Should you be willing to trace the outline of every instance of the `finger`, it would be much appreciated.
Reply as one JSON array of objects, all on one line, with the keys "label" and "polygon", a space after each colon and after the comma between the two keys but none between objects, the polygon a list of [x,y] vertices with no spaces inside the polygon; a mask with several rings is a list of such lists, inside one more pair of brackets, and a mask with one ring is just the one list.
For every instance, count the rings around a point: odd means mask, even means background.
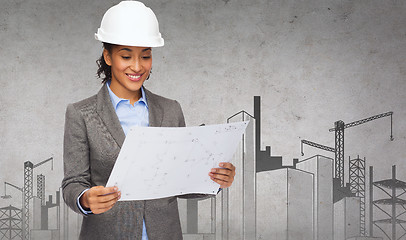
[{"label": "finger", "polygon": [[106,208],[98,208],[91,211],[95,214],[100,214],[106,212],[111,209],[114,205],[114,204]]},{"label": "finger", "polygon": [[91,206],[91,210],[94,211],[98,211],[103,210],[107,211],[107,209],[109,209],[117,202],[119,198],[115,198],[110,201],[102,203],[98,202],[97,203],[93,203]]},{"label": "finger", "polygon": [[119,191],[117,192],[112,194],[104,195],[98,197],[98,202],[103,203],[111,201],[115,199],[119,199],[120,196],[121,198],[121,192]]},{"label": "finger", "polygon": [[220,185],[221,188],[226,188],[230,186],[231,185],[227,182],[220,179],[218,179],[211,177],[212,180]]},{"label": "finger", "polygon": [[115,187],[104,187],[95,189],[96,196],[97,195],[99,196],[111,194],[117,192],[118,190],[118,188],[114,186]]},{"label": "finger", "polygon": [[226,175],[231,175],[229,176],[233,175],[233,171],[228,169],[214,168],[212,170],[211,168],[211,173],[221,174]]},{"label": "finger", "polygon": [[92,198],[92,202],[95,204],[97,204],[108,203],[112,201],[116,201],[121,197],[121,193],[115,193],[117,194],[112,194],[101,196],[99,196]]},{"label": "finger", "polygon": [[121,198],[121,192],[117,192],[117,193],[106,195],[99,195],[90,197],[88,201],[90,205],[92,205],[94,206],[98,204],[111,202],[112,201],[116,201]]},{"label": "finger", "polygon": [[218,174],[214,174],[210,173],[210,175],[209,173],[210,177],[215,179],[224,181],[225,182],[229,182],[231,178],[231,177],[224,175]]},{"label": "finger", "polygon": [[118,200],[113,200],[108,202],[102,203],[100,203],[96,204],[95,209],[104,209],[111,208],[117,201]]},{"label": "finger", "polygon": [[231,163],[227,162],[220,162],[219,166],[223,168],[225,168],[231,170],[235,170],[235,166]]},{"label": "finger", "polygon": [[87,190],[85,194],[86,194],[90,195],[88,196],[97,195],[97,192],[101,191],[104,187],[105,186],[93,186],[95,187],[91,187],[88,191]]}]

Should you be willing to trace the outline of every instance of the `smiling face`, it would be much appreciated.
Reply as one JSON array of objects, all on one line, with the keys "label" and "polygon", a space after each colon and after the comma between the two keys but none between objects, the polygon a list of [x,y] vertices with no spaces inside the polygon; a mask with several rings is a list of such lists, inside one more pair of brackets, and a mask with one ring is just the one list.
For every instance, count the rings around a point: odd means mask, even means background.
[{"label": "smiling face", "polygon": [[150,47],[140,47],[116,45],[112,47],[110,52],[105,49],[103,53],[105,61],[111,68],[111,81],[110,88],[119,98],[129,99],[131,104],[137,101],[141,96],[141,87],[149,75],[152,65],[152,51]]}]

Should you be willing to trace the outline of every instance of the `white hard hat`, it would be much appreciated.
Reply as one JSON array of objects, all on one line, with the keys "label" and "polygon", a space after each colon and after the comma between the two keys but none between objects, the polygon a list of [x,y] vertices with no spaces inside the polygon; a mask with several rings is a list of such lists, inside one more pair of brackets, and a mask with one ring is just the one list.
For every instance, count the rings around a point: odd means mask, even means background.
[{"label": "white hard hat", "polygon": [[159,47],[164,45],[164,40],[161,36],[157,19],[153,11],[142,3],[137,1],[123,1],[107,10],[102,19],[100,27],[95,35],[96,40],[113,44],[133,46],[152,47]]}]

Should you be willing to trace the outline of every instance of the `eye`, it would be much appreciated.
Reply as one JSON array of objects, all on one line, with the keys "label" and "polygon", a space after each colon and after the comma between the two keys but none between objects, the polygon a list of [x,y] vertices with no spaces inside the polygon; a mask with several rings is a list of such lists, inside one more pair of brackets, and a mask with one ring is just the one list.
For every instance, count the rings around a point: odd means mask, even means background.
[{"label": "eye", "polygon": [[122,56],[122,58],[126,60],[131,58],[128,56]]},{"label": "eye", "polygon": [[150,56],[144,56],[141,58],[146,59],[150,59],[152,57]]}]

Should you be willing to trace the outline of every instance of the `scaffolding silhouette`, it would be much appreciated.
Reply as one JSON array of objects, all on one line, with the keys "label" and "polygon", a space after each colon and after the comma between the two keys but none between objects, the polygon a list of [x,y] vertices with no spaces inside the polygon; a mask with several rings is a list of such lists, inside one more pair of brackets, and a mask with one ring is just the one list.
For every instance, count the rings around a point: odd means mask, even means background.
[{"label": "scaffolding silhouette", "polygon": [[360,198],[360,236],[366,236],[365,207],[365,168],[366,158],[362,159],[358,157],[355,159],[351,159],[349,156],[349,180],[350,188],[351,192],[355,194],[355,196]]},{"label": "scaffolding silhouette", "polygon": [[0,235],[1,233],[0,239],[21,239],[23,238],[22,231],[22,210],[18,208],[14,207],[10,205],[11,206],[0,208]]},{"label": "scaffolding silhouette", "polygon": [[[29,226],[30,222],[30,213],[29,206],[30,206],[29,202],[33,197],[33,169],[49,161],[53,161],[53,157],[51,157],[39,163],[34,165],[31,161],[28,161],[24,162],[24,179],[23,194],[24,198],[23,215],[23,223],[22,221],[23,229],[23,239],[25,240],[29,240],[30,236],[29,237],[30,230]],[[51,169],[53,170],[53,164]]]},{"label": "scaffolding silhouette", "polygon": [[[375,182],[373,182],[373,166],[370,167],[370,232],[370,236],[373,236],[373,226],[375,226],[382,231],[385,236],[390,240],[396,240],[400,239],[406,235],[406,228],[402,224],[406,223],[406,221],[399,218],[406,213],[406,200],[400,197],[406,193],[406,182],[401,181],[396,178],[396,164],[392,168],[392,178]],[[380,189],[388,198],[373,200],[373,191],[374,187]],[[378,209],[389,218],[384,218],[375,220],[373,217],[373,213],[374,207]],[[385,224],[391,224],[391,236],[385,231],[383,226],[381,226]],[[403,234],[397,238],[397,229],[398,224],[400,227],[402,231],[403,229]],[[397,210],[399,205],[402,209],[399,213]],[[390,206],[390,211],[386,206]]]},{"label": "scaffolding silhouette", "polygon": [[33,166],[34,166],[32,162],[28,161],[27,161],[25,162],[24,163],[24,189],[23,193],[24,193],[23,220],[23,239],[28,240],[29,238],[29,222],[30,218],[29,213],[30,213],[29,208],[29,202],[30,200],[33,196]]},{"label": "scaffolding silhouette", "polygon": [[[24,203],[22,203],[22,208],[20,209],[10,205],[11,206],[1,209],[6,211],[5,212],[1,212],[0,217],[0,233],[4,233],[0,239],[13,239],[17,237],[21,236],[21,240],[24,237],[23,232],[24,221],[23,220],[23,207]],[[5,187],[4,195],[0,198],[7,199],[11,198],[11,195],[8,195],[6,189],[7,191],[6,185],[10,186],[18,190],[22,193],[22,202],[24,197],[23,188],[17,186],[8,182],[4,182],[4,189]]]},{"label": "scaffolding silhouette", "polygon": [[45,205],[45,176],[42,174],[38,175],[37,176],[37,197],[41,199],[41,205]]}]

